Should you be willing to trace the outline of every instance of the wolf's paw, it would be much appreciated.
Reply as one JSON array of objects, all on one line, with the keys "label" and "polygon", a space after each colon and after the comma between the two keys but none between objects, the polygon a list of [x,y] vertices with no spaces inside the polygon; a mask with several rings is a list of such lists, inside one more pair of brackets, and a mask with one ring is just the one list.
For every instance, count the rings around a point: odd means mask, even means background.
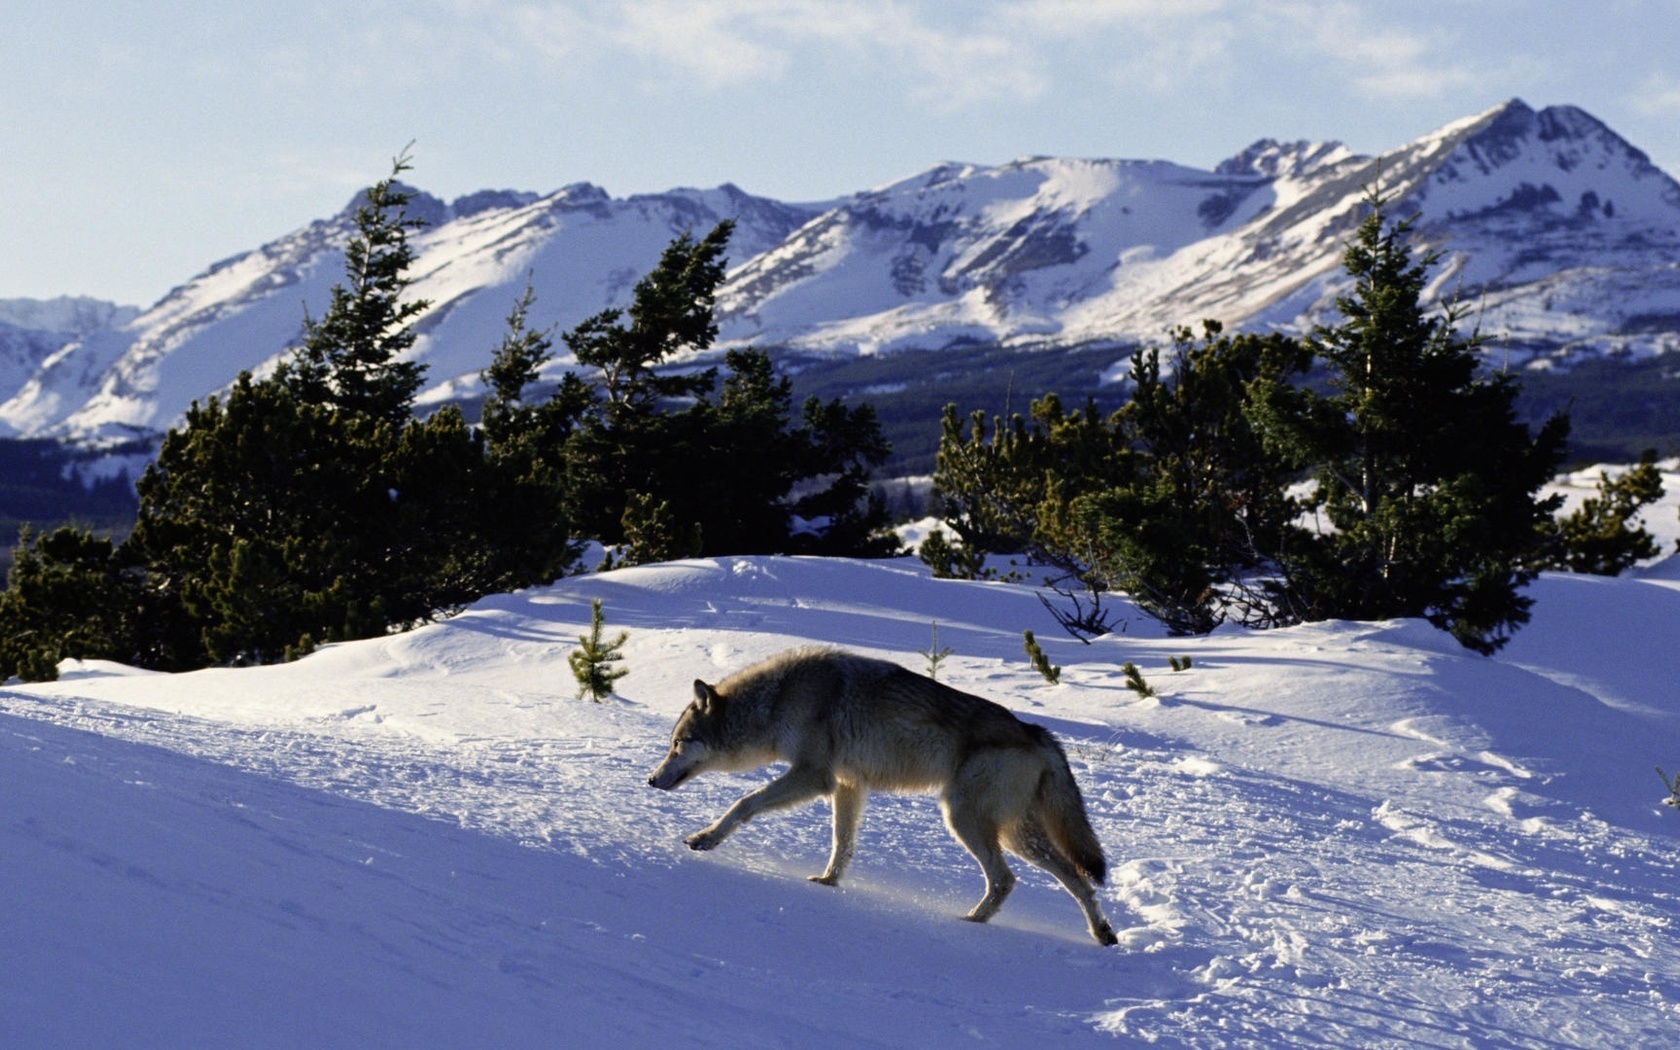
[{"label": "wolf's paw", "polygon": [[807,876],[808,881],[829,886],[837,886],[839,883],[839,876],[835,875],[831,875],[826,874]]},{"label": "wolf's paw", "polygon": [[713,849],[721,842],[723,837],[711,829],[707,829],[689,836],[684,840],[690,849],[697,851],[707,851]]},{"label": "wolf's paw", "polygon": [[1093,937],[1101,944],[1105,946],[1114,946],[1119,943],[1119,939],[1111,926],[1105,923],[1100,928],[1092,930]]}]

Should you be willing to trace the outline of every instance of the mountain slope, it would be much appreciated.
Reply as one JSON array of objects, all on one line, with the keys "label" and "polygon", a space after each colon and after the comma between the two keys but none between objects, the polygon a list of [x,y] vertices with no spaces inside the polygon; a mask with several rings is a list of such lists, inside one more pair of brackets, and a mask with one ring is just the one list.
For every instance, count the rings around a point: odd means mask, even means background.
[{"label": "mountain slope", "polygon": [[[588,184],[576,184],[544,197],[506,192],[476,194],[449,204],[419,193],[410,208],[431,225],[412,240],[416,254],[411,295],[433,302],[416,326],[421,334],[413,353],[429,365],[433,399],[474,383],[500,338],[508,314],[530,276],[540,294],[530,324],[568,328],[605,307],[627,304],[630,290],[671,239],[688,230],[703,232],[727,217],[738,223],[732,249],[737,259],[766,250],[816,211],[752,197],[731,186],[617,200]],[[0,425],[20,435],[62,435],[85,441],[109,441],[163,431],[193,402],[227,386],[242,371],[262,372],[300,338],[306,312],[319,316],[343,275],[343,252],[359,197],[337,216],[313,224],[251,252],[218,263],[125,325],[101,330],[56,352],[0,408]]]},{"label": "mountain slope", "polygon": [[[1163,161],[1033,158],[993,167],[951,164],[825,205],[786,205],[725,187],[616,199],[584,183],[544,196],[495,190],[446,203],[421,194],[415,208],[434,225],[416,239],[415,295],[431,300],[414,354],[430,366],[426,404],[470,396],[528,274],[539,296],[534,322],[569,327],[603,307],[621,304],[673,235],[733,217],[732,272],[718,299],[722,342],[835,359],[908,349],[1125,347],[1213,317],[1232,327],[1301,330],[1334,317],[1344,244],[1360,217],[1365,187],[1380,178],[1396,217],[1416,214],[1421,241],[1443,253],[1432,295],[1469,304],[1503,362],[1543,366],[1606,355],[1659,353],[1680,344],[1680,185],[1603,124],[1574,107],[1532,108],[1515,99],[1373,159],[1333,144],[1258,142],[1209,172]],[[125,326],[93,333],[50,356],[0,407],[0,425],[14,433],[100,440],[162,431],[194,400],[223,387],[242,369],[261,370],[297,338],[306,310],[321,311],[340,272],[348,212],[213,267]]]},{"label": "mountain slope", "polygon": [[1565,106],[1538,112],[1515,100],[1373,160],[1330,144],[1260,142],[1209,172],[1158,162],[1028,160],[998,168],[943,167],[845,203],[735,273],[723,300],[726,335],[832,353],[977,342],[1043,347],[1159,339],[1174,326],[1212,317],[1234,326],[1302,330],[1333,316],[1343,246],[1359,219],[1366,186],[1380,180],[1398,218],[1417,213],[1422,242],[1445,253],[1436,294],[1488,296],[1483,325],[1531,353],[1680,346],[1680,284],[1673,280],[1680,241],[1680,187],[1639,152],[1584,112]]}]

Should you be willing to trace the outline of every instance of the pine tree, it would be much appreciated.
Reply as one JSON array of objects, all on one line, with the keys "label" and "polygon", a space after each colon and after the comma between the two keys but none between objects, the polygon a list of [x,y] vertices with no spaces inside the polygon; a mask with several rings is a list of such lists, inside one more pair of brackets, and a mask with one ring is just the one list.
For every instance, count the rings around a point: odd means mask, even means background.
[{"label": "pine tree", "polygon": [[930,678],[937,680],[940,667],[944,660],[953,653],[954,649],[948,646],[941,647],[938,640],[937,621],[932,621],[932,639],[928,649],[920,651],[927,661],[928,668],[927,672]]},{"label": "pine tree", "polygon": [[1140,608],[1177,633],[1205,633],[1234,613],[1240,621],[1264,626],[1273,613],[1256,592],[1255,575],[1270,572],[1276,552],[1284,547],[1297,508],[1286,492],[1294,476],[1289,464],[1270,454],[1256,420],[1262,399],[1300,379],[1311,357],[1297,341],[1281,335],[1223,335],[1219,324],[1208,320],[1199,345],[1187,328],[1175,332],[1170,374],[1164,378],[1159,352],[1150,347],[1133,355],[1130,399],[1115,415],[1116,440],[1128,448],[1131,470],[1117,483],[1074,499],[1065,517],[1047,519],[1058,527],[1040,529],[1045,544],[1074,553],[1085,544],[1088,571],[1109,588],[1126,591]]},{"label": "pine tree", "polygon": [[414,343],[413,321],[426,304],[401,302],[412,257],[406,235],[419,224],[402,211],[411,194],[394,181],[408,167],[406,155],[394,161],[392,176],[368,189],[346,252],[345,281],[333,288],[331,305],[319,321],[309,320],[303,344],[265,381],[243,374],[226,394],[190,408],[183,427],[171,431],[139,484],[140,515],[124,554],[147,567],[147,587],[167,613],[153,661],[188,666],[290,659],[318,643],[367,636],[423,619],[505,585],[510,573],[483,528],[489,486],[482,440],[452,407],[419,421],[409,413],[424,370],[399,358]]},{"label": "pine tree", "polygon": [[1652,534],[1637,522],[1641,509],[1663,497],[1664,489],[1654,450],[1645,450],[1637,465],[1615,478],[1601,470],[1596,496],[1588,498],[1573,512],[1557,521],[1558,548],[1547,561],[1550,566],[1576,572],[1615,576],[1641,560],[1657,556],[1661,551]]},{"label": "pine tree", "polygon": [[1276,593],[1279,606],[1300,619],[1426,616],[1473,650],[1492,653],[1527,619],[1531,601],[1519,592],[1530,578],[1555,502],[1536,496],[1561,461],[1568,420],[1556,416],[1534,437],[1515,415],[1516,382],[1506,375],[1478,375],[1478,336],[1460,336],[1461,311],[1430,318],[1420,304],[1434,253],[1412,258],[1410,222],[1389,223],[1383,210],[1388,200],[1374,187],[1368,194],[1369,212],[1345,254],[1345,268],[1355,282],[1354,292],[1338,300],[1342,323],[1317,328],[1309,345],[1331,372],[1333,388],[1326,394],[1295,390],[1291,404],[1267,417],[1273,448],[1316,473],[1317,486],[1309,507],[1323,514],[1329,528],[1295,537],[1293,549],[1279,553],[1284,584]]},{"label": "pine tree", "polygon": [[63,527],[41,535],[25,527],[20,533],[4,591],[0,593],[0,682],[14,675],[31,682],[55,680],[59,662],[66,659],[107,659],[135,663],[148,619],[138,576],[115,558],[112,543],[81,528]]},{"label": "pine tree", "polygon": [[412,165],[406,152],[393,160],[392,174],[369,188],[354,215],[354,233],[345,248],[345,280],[333,288],[330,307],[320,320],[305,317],[305,335],[299,351],[280,365],[273,378],[306,403],[325,405],[399,425],[406,420],[423,379],[424,365],[401,358],[415,343],[413,321],[431,305],[427,300],[402,301],[414,255],[408,236],[426,224],[405,211],[414,193],[396,181]]},{"label": "pine tree", "polygon": [[579,637],[579,646],[568,655],[568,663],[579,685],[578,699],[589,698],[598,703],[612,694],[614,683],[629,673],[628,669],[614,666],[622,660],[621,650],[628,638],[628,633],[622,631],[610,642],[603,639],[603,600],[596,598],[591,601],[591,624],[589,632]]},{"label": "pine tree", "polygon": [[1060,666],[1052,665],[1047,655],[1043,651],[1031,630],[1024,630],[1023,635],[1024,649],[1034,669],[1050,684],[1058,684],[1061,670]]},{"label": "pine tree", "polygon": [[[598,395],[582,409],[561,450],[568,515],[578,531],[612,545],[626,541],[628,523],[642,528],[644,541],[662,533],[668,541],[635,544],[641,558],[659,550],[710,555],[746,553],[869,553],[873,536],[887,523],[884,505],[868,496],[868,474],[889,452],[871,408],[808,399],[797,422],[792,417],[792,382],[775,374],[767,353],[734,349],[724,355],[726,373],[720,387],[718,368],[676,372],[662,367],[675,355],[702,355],[718,333],[712,309],[724,274],[723,255],[732,226],[725,221],[700,240],[682,235],[665,250],[658,265],[637,283],[629,309],[603,311],[562,337],[579,363],[595,370]],[[812,536],[794,534],[791,515],[824,523]]]},{"label": "pine tree", "polygon": [[527,390],[538,381],[541,368],[553,358],[550,332],[529,329],[527,319],[536,295],[529,282],[507,318],[507,331],[482,376],[489,391],[480,416],[492,491],[488,503],[496,509],[483,522],[488,548],[498,554],[507,586],[517,587],[550,582],[574,569],[581,550],[573,535],[566,485],[566,443],[593,402],[593,395],[576,375],[568,371],[555,392],[545,400],[528,400]]},{"label": "pine tree", "polygon": [[275,661],[296,650],[303,635],[325,642],[377,633],[388,623],[379,591],[386,566],[385,541],[396,535],[392,487],[381,452],[396,442],[390,424],[336,413],[326,407],[299,402],[286,388],[242,374],[227,394],[190,407],[183,426],[167,433],[158,456],[138,482],[141,505],[136,528],[124,545],[126,553],[147,566],[148,587],[175,608],[184,626],[170,635],[174,649],[159,659],[187,664]]},{"label": "pine tree", "polygon": [[627,502],[621,523],[623,541],[616,559],[617,566],[621,567],[662,562],[697,556],[701,546],[698,522],[685,531],[674,513],[668,500],[659,500],[645,493],[631,493]]},{"label": "pine tree", "polygon": [[1125,681],[1125,685],[1141,698],[1150,698],[1157,695],[1153,687],[1149,685],[1134,662],[1128,661],[1122,664],[1121,669]]}]

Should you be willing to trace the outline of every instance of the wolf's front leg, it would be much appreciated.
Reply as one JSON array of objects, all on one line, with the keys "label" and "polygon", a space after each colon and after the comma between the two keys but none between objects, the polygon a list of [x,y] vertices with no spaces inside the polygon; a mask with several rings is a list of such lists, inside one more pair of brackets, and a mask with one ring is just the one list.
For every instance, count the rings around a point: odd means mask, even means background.
[{"label": "wolf's front leg", "polygon": [[795,765],[778,778],[741,798],[713,825],[688,837],[685,841],[691,849],[703,851],[713,849],[743,824],[765,811],[796,805],[830,793],[834,786],[832,776],[822,769]]},{"label": "wolf's front leg", "polygon": [[821,875],[811,876],[809,880],[831,886],[837,885],[853,857],[857,830],[860,822],[866,798],[865,790],[857,785],[842,783],[836,786],[833,795],[833,840],[831,856],[826,869]]}]

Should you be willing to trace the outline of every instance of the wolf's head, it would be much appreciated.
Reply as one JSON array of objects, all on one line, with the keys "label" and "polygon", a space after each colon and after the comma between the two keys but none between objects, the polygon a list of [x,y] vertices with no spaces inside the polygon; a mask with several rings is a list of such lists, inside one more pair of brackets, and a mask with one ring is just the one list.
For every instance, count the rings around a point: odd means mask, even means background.
[{"label": "wolf's head", "polygon": [[673,731],[669,751],[664,759],[648,778],[649,785],[664,790],[671,790],[696,774],[722,765],[721,729],[725,700],[714,688],[697,679],[694,683],[694,699],[678,719]]}]

